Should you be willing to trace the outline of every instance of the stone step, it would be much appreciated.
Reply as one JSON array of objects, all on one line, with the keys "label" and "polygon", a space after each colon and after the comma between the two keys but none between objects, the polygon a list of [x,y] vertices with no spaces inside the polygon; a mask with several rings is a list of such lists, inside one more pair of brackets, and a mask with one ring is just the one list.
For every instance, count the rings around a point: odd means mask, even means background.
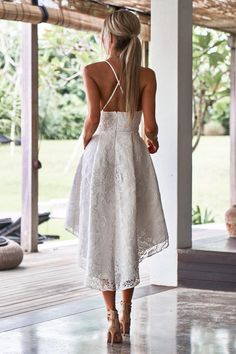
[{"label": "stone step", "polygon": [[236,291],[236,253],[227,252],[207,251],[191,249],[178,249],[178,286],[204,289],[228,291]]}]

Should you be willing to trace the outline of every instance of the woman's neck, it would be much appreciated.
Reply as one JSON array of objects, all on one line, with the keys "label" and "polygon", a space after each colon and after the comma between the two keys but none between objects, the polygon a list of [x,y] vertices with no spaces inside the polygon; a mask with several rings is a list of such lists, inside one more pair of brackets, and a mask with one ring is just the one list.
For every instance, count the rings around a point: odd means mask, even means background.
[{"label": "woman's neck", "polygon": [[120,62],[120,52],[115,50],[111,50],[110,54],[109,55],[108,59],[112,59],[118,62],[119,60]]}]

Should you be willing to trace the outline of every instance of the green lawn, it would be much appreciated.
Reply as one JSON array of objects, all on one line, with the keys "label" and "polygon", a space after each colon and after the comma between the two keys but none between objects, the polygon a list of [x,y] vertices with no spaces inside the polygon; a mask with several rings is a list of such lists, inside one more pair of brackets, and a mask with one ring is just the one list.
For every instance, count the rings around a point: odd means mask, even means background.
[{"label": "green lawn", "polygon": [[193,153],[193,163],[192,161],[193,170],[192,175],[193,179],[192,200],[192,204],[195,208],[195,204],[199,204],[203,209],[206,208],[212,211],[212,214],[215,218],[215,222],[224,222],[224,212],[230,207],[229,202],[229,159],[229,142],[230,144],[229,136],[202,136],[196,150]]},{"label": "green lawn", "polygon": [[[203,209],[207,207],[212,212],[216,222],[224,222],[224,214],[229,205],[229,136],[211,136],[207,137],[203,136],[197,148],[193,154],[193,206],[199,204]],[[39,145],[39,159],[42,164],[42,169],[39,170],[39,202],[45,202],[58,199],[66,199],[70,190],[77,164],[79,155],[76,155],[70,167],[69,172],[64,171],[77,144],[77,140],[66,140],[62,141],[42,140]],[[10,145],[0,145],[0,156],[1,162],[0,177],[1,181],[0,188],[0,213],[13,212],[19,212],[21,203],[21,146],[15,146],[15,153],[10,155]],[[74,236],[63,229],[64,219],[51,219],[50,221],[39,226],[39,233],[58,234],[63,239],[73,238]],[[50,211],[46,206],[44,211]]]},{"label": "green lawn", "polygon": [[[73,162],[70,166],[70,169],[66,174],[65,169],[69,160],[77,145],[77,140],[67,140],[63,141],[47,140],[41,140],[39,144],[39,159],[42,163],[42,167],[39,171],[39,202],[44,202],[49,201],[52,199],[64,199],[68,196],[77,164],[78,159],[75,155]],[[12,212],[20,212],[21,204],[21,146],[15,146],[15,154],[10,155],[10,145],[0,145],[0,155],[1,163],[0,178],[2,183],[0,185],[0,215],[9,211]],[[75,238],[72,234],[63,229],[63,224],[64,220],[60,219],[52,219],[48,222],[44,223],[39,226],[39,233],[56,234],[61,235],[60,239]],[[46,206],[44,211],[51,211]]]}]

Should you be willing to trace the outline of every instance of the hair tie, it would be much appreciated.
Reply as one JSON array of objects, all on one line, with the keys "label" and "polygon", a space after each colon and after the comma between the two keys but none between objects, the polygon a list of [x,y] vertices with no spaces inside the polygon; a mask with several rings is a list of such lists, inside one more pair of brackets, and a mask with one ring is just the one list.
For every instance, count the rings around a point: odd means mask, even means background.
[{"label": "hair tie", "polygon": [[137,38],[137,34],[131,34],[130,37],[130,39],[135,38]]}]

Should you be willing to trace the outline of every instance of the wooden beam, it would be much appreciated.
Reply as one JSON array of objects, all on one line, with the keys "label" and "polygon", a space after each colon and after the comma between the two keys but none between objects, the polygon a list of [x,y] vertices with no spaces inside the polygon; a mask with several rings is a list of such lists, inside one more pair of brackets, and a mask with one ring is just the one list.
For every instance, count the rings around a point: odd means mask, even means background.
[{"label": "wooden beam", "polygon": [[230,77],[231,81],[230,110],[230,205],[236,204],[236,35],[231,35],[229,40],[229,44],[231,48],[231,64]]},{"label": "wooden beam", "polygon": [[[54,0],[55,5],[54,8],[50,7],[45,7],[49,15],[48,20],[43,21],[43,7],[32,6],[28,3],[31,0],[21,0],[21,3],[16,3],[4,1],[0,1],[0,19],[14,20],[19,21],[35,23],[46,22],[79,30],[83,30],[100,31],[102,21],[105,17],[113,8],[122,7],[135,11],[139,17],[141,24],[141,36],[143,40],[150,41],[150,26],[151,0],[132,1],[122,0],[103,0],[99,1],[81,0],[73,0],[63,1],[64,6],[60,7],[61,0]],[[192,14],[193,24],[218,30],[236,34],[236,23],[235,18],[236,4],[235,0],[229,0],[225,1],[219,0],[192,0]]]},{"label": "wooden beam", "polygon": [[236,18],[235,14],[236,10],[236,4],[235,0],[192,0],[192,4],[193,24],[222,31],[232,33],[236,33]]},{"label": "wooden beam", "polygon": [[[78,1],[72,10],[67,7],[55,8],[45,7],[48,16],[47,21],[44,17],[44,12],[41,6],[34,6],[24,3],[20,4],[3,1],[0,1],[0,19],[19,21],[35,24],[46,22],[52,24],[75,29],[80,30],[93,31],[100,32],[101,30],[104,19],[111,10],[103,5],[95,4],[90,2]],[[146,41],[150,41],[150,23],[149,25],[150,18],[143,15],[139,16],[141,23],[141,38]]]},{"label": "wooden beam", "polygon": [[21,246],[25,252],[38,252],[38,170],[33,167],[33,161],[38,161],[38,46],[37,25],[26,24],[22,24],[22,34],[21,69],[21,83],[22,91],[21,95],[22,105],[22,122],[21,131],[22,153],[22,208],[21,231]]},{"label": "wooden beam", "polygon": [[[113,6],[116,5],[113,1],[108,2],[110,6],[105,6],[105,2],[104,1],[100,1],[100,3],[95,2],[91,1],[77,0],[72,2],[73,6],[74,9],[78,11],[77,13],[86,15],[91,18],[93,25],[99,19],[103,19],[117,7]],[[141,25],[141,32],[140,37],[141,35],[142,40],[149,41],[150,39],[150,15],[143,14],[137,11],[137,9],[134,11],[138,17],[140,21]],[[63,9],[67,9],[67,7],[63,7]],[[100,25],[99,30],[101,30],[101,26]]]},{"label": "wooden beam", "polygon": [[42,22],[45,22],[55,25],[71,28],[78,30],[92,30],[97,31],[101,30],[102,19],[98,19],[92,18],[84,14],[80,14],[75,11],[71,11],[66,9],[47,8],[48,16],[48,20],[44,21],[44,15],[41,8],[38,6],[34,6],[29,4],[25,4],[11,3],[0,1],[0,19],[19,21],[34,24],[38,24]]},{"label": "wooden beam", "polygon": [[100,0],[99,2],[107,5],[119,7],[123,7],[131,10],[138,11],[150,14],[150,12],[151,0],[131,0],[133,1],[127,0]]},{"label": "wooden beam", "polygon": [[148,61],[149,59],[149,42],[143,40],[142,43],[142,66],[144,67],[148,67],[149,65]]}]

